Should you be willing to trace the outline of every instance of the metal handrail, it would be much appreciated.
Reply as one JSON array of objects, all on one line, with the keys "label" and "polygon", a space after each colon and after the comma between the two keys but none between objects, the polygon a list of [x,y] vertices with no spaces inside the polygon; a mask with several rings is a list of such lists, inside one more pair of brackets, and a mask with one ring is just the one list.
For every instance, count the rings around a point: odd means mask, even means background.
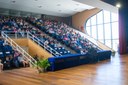
[{"label": "metal handrail", "polygon": [[104,48],[99,47],[99,44],[98,43],[102,44],[104,46],[108,49],[112,51],[113,52],[115,52],[113,49],[100,42],[97,40],[96,40],[88,35],[82,32],[75,29],[72,29],[77,32],[81,35],[85,37],[83,38],[86,38],[93,44],[99,48],[105,50]]},{"label": "metal handrail", "polygon": [[5,39],[5,42],[7,42],[15,49],[22,54],[24,58],[28,60],[30,63],[30,64],[34,65],[35,62],[38,62],[25,51],[16,43],[6,34],[4,33],[6,32],[2,32],[1,34],[4,39]]},{"label": "metal handrail", "polygon": [[62,55],[49,46],[48,45],[44,45],[44,43],[39,39],[37,39],[39,38],[29,32],[27,32],[27,38],[28,38],[36,42],[41,46],[47,50],[52,54],[55,56],[58,55],[58,56],[62,56]]},{"label": "metal handrail", "polygon": [[[22,38],[28,37],[27,38],[32,40],[37,43],[37,44],[41,46],[46,50],[48,51],[55,56],[63,56],[61,54],[56,51],[48,45],[44,45],[44,42],[43,42],[37,37],[30,32],[28,31],[29,32],[24,32],[25,36],[24,37],[20,36],[21,39]],[[19,32],[7,31],[3,31],[5,34],[10,35],[14,35],[14,36],[16,39],[19,38],[18,35],[20,35]]]},{"label": "metal handrail", "polygon": [[[96,42],[92,42],[89,38],[88,40],[89,40],[91,44],[95,45],[97,48],[101,50],[102,48],[99,47]],[[68,26],[68,27],[76,32],[77,32],[81,35],[83,35],[83,33],[77,30],[72,28],[73,27]],[[84,37],[85,39],[85,35],[84,33]],[[86,35],[86,37],[87,37],[87,36]]]}]

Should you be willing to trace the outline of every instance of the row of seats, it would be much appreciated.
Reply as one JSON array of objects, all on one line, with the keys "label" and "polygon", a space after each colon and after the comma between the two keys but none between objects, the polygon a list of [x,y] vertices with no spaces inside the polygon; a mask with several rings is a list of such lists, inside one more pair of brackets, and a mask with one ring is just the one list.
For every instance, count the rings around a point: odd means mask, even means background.
[{"label": "row of seats", "polygon": [[102,50],[100,49],[89,41],[82,36],[70,27],[67,25],[61,22],[59,22],[51,20],[47,20],[39,19],[31,17],[29,17],[26,19],[35,25],[41,30],[48,34],[54,38],[55,38],[59,41],[63,43],[69,47],[74,50],[78,53],[85,54],[89,51],[91,50],[89,49],[94,49],[96,51]]},{"label": "row of seats", "polygon": [[[0,19],[1,17],[0,23],[1,21],[1,25],[0,27],[3,29],[1,30],[12,31],[12,29],[15,33],[15,31],[20,33],[23,37],[24,36],[24,32],[30,31],[32,34],[37,35],[35,34],[40,34],[41,36],[41,32],[39,31],[41,30],[46,32],[46,33],[60,41],[71,48],[72,49],[76,51],[78,53],[84,54],[88,52],[89,49],[95,49],[96,51],[100,50],[92,44],[86,39],[83,38],[80,34],[75,32],[75,31],[65,24],[61,22],[51,21],[47,21],[49,20],[44,21],[41,19],[32,18],[28,18],[26,19],[32,22],[32,23],[37,25],[40,30],[38,30],[36,27],[34,27],[28,23],[23,19],[21,18],[23,17],[19,17],[1,16]],[[50,45],[52,44],[48,44],[52,41],[51,40],[49,37],[48,40],[44,39],[43,38],[45,37],[40,36],[42,41],[45,40],[44,43],[45,43],[51,47],[55,50],[59,52],[62,55],[70,54],[71,52],[65,49],[66,48],[62,49],[59,47],[57,47],[57,48],[53,46]],[[53,42],[55,44],[59,44],[57,41],[57,43]],[[59,49],[61,50],[58,50]]]},{"label": "row of seats", "polygon": [[[27,19],[31,24],[30,25],[29,23],[25,21],[22,17],[14,17],[4,16],[0,17],[0,27],[2,31],[11,31],[18,32],[22,35],[20,36],[24,36],[24,33],[29,31],[31,33],[34,35],[33,37],[35,40],[34,36],[39,38],[41,43],[45,45],[45,47],[49,46],[53,49],[57,51],[59,53],[63,55],[64,56],[60,56],[52,57],[48,59],[51,65],[49,69],[52,70],[52,71],[61,69],[75,66],[87,63],[94,63],[103,60],[110,59],[111,53],[111,51],[102,51],[97,47],[89,41],[74,30],[65,24],[61,22],[46,20],[39,19],[35,18],[29,17]],[[15,67],[19,67],[19,66],[21,62],[23,66],[26,66],[28,63],[28,61],[24,59],[23,59],[22,55],[17,52],[16,50],[11,49],[8,44],[4,44],[4,40],[2,41],[1,39],[0,44],[2,49],[0,49],[3,54],[2,58],[1,56],[2,62],[6,68]],[[79,54],[71,54],[71,52],[65,49],[59,42],[60,42],[66,45],[77,52]],[[48,34],[54,38],[52,38],[47,36],[47,33]],[[31,23],[32,24],[38,26],[36,27],[32,26]],[[41,31],[45,32],[46,34],[42,33]],[[10,55],[8,54],[9,52],[10,54]],[[12,52],[10,51],[12,50]]]},{"label": "row of seats", "polygon": [[7,56],[13,54],[13,50],[11,46],[3,42],[5,41],[1,39],[0,42],[0,58],[4,58],[2,57]]},{"label": "row of seats", "polygon": [[[25,36],[25,32],[29,32],[28,31],[32,33],[32,34],[36,36],[41,40],[41,44],[42,42],[49,46],[56,51],[62,55],[70,54],[71,52],[66,49],[63,47],[63,49],[60,48],[63,46],[59,47],[58,48],[58,43],[60,46],[60,42],[59,44],[56,40],[54,40],[46,35],[44,36],[46,37],[44,37],[40,35],[44,35],[40,30],[28,23],[21,17],[17,17],[7,16],[0,16],[0,27],[2,31],[11,31],[16,32],[20,34],[21,34],[22,38],[23,37]],[[53,42],[54,46],[55,44],[56,46],[57,47],[51,46],[50,42]],[[38,33],[38,36],[37,35]],[[49,43],[46,43],[47,42]]]},{"label": "row of seats", "polygon": [[71,54],[71,52],[67,50],[59,43],[55,40],[49,37],[48,38],[46,34],[42,34],[37,36],[39,40],[40,38],[42,44],[43,43],[46,47],[48,45],[49,46],[60,54],[63,55]]},{"label": "row of seats", "polygon": [[1,62],[0,63],[3,64],[3,70],[11,69],[16,68],[22,67],[29,66],[29,62],[25,59],[23,57],[18,51],[14,50],[13,49],[10,45],[6,43],[6,45],[3,39],[0,39],[0,60]]}]

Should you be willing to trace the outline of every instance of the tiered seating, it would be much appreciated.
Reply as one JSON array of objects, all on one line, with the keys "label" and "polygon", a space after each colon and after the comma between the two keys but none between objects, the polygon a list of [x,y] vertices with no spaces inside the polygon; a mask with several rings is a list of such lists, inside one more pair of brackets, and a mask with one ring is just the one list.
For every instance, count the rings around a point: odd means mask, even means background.
[{"label": "tiered seating", "polygon": [[5,16],[1,16],[0,19],[1,24],[0,25],[2,26],[0,26],[2,29],[2,31],[11,31],[16,32],[20,34],[21,34],[22,37],[24,37],[26,31],[27,33],[28,31],[37,37],[42,40],[42,42],[49,46],[56,51],[62,55],[70,54],[71,52],[67,50],[63,47],[59,44],[61,43],[59,43],[55,40],[54,40],[46,35],[45,36],[41,36],[44,35],[40,30],[26,22],[25,20],[20,17],[15,17]]},{"label": "tiered seating", "polygon": [[19,32],[21,35],[22,36],[24,32],[30,31],[31,33],[35,34],[39,33],[39,30],[38,30],[34,27],[26,22],[20,17],[16,17],[6,16],[0,16],[0,24],[1,22],[0,26],[2,31],[9,31],[13,32],[11,31],[15,32]]},{"label": "tiered seating", "polygon": [[60,41],[68,46],[72,49],[76,51],[77,53],[86,54],[87,52],[92,50],[92,49],[96,51],[97,51],[101,50],[93,44],[83,37],[78,33],[74,32],[76,31],[74,30],[65,24],[61,22],[52,21],[46,20],[42,21],[44,20],[29,17],[28,20],[39,27],[40,29],[41,30],[45,32],[51,36],[55,38],[59,41]]},{"label": "tiered seating", "polygon": [[6,61],[6,57],[8,57],[14,54],[12,53],[14,52],[11,46],[7,44],[6,45],[3,39],[0,39],[0,60],[1,58],[3,65],[4,63],[4,67],[5,69],[8,68],[6,64],[8,64],[4,61]]},{"label": "tiered seating", "polygon": [[13,50],[11,46],[7,44],[6,43],[5,45],[3,40],[0,40],[0,52],[1,56],[0,57],[8,56],[9,55],[13,54]]},{"label": "tiered seating", "polygon": [[39,28],[41,30],[48,34],[54,38],[55,38],[59,41],[63,43],[69,47],[77,52],[78,54],[65,55],[60,57],[54,57],[48,58],[49,61],[51,65],[49,69],[50,70],[54,71],[75,66],[89,63],[97,63],[98,61],[107,60],[105,59],[110,59],[111,57],[111,51],[108,51],[102,50],[89,41],[85,38],[83,37],[73,29],[68,26],[65,24],[61,22],[52,21],[39,19],[30,17],[26,19],[28,20],[26,21],[28,21]]},{"label": "tiered seating", "polygon": [[[33,24],[39,28],[39,29],[31,25],[22,19],[23,18],[17,17],[0,17],[0,26],[2,29],[2,30],[18,32],[22,35],[20,36],[24,36],[24,32],[28,32],[28,31],[34,35],[35,36],[39,38],[42,41],[39,43],[43,43],[46,47],[49,46],[54,49],[58,52],[64,56],[59,56],[48,58],[49,61],[51,65],[49,69],[50,70],[57,70],[70,67],[79,65],[89,63],[95,63],[102,60],[110,59],[111,55],[111,51],[104,51],[100,49],[83,37],[78,33],[74,30],[65,24],[61,22],[51,21],[47,20],[43,20],[29,17],[29,18],[26,19],[28,20]],[[10,55],[7,53],[14,53],[14,56],[19,56],[21,55],[17,54],[17,51],[13,52],[10,52],[10,47],[7,46],[7,48],[5,45],[4,49],[0,49],[0,56],[3,57]],[[70,51],[68,51],[62,46],[57,42],[59,41],[70,47],[70,48],[74,50],[79,54],[70,54]],[[47,36],[47,35],[42,33],[41,31],[43,31],[51,36],[54,37],[52,38]],[[3,43],[3,41],[0,41],[0,45],[4,44]],[[17,64],[13,64],[17,67],[18,67]],[[7,58],[8,59],[4,58],[2,59],[7,60],[9,59]],[[55,38],[58,40],[52,39],[54,38]],[[33,38],[37,39],[35,37]],[[10,59],[12,59],[13,58],[9,58]],[[67,54],[69,55],[66,55]]]},{"label": "tiered seating", "polygon": [[4,70],[8,69],[17,68],[22,67],[20,66],[25,67],[26,65],[29,66],[28,61],[25,59],[23,57],[18,51],[14,50],[13,49],[9,44],[5,43],[3,39],[0,39],[0,60],[2,60],[2,63],[4,67]]},{"label": "tiered seating", "polygon": [[4,54],[6,56],[13,54],[13,50],[11,46],[7,44],[5,44],[3,48]]},{"label": "tiered seating", "polygon": [[3,46],[4,40],[0,39],[0,58],[3,59],[4,57]]},{"label": "tiered seating", "polygon": [[0,16],[0,30],[9,31],[16,31],[18,29],[18,25],[16,23],[14,19],[11,18],[13,17],[5,16]]},{"label": "tiered seating", "polygon": [[41,44],[43,41],[44,44],[49,46],[56,51],[62,55],[72,54],[71,53],[71,52],[67,50],[63,47],[62,47],[60,43],[59,43],[55,40],[49,37],[48,38],[46,34],[42,34],[37,37],[42,41]]}]

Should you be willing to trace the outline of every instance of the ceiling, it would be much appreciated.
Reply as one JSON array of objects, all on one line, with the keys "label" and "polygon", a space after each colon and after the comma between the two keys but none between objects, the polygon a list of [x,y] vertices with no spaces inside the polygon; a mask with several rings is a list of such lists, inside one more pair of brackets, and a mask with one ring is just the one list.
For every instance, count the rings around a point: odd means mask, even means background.
[{"label": "ceiling", "polygon": [[43,14],[51,15],[60,16],[70,16],[78,12],[83,12],[81,11],[92,9],[96,7],[99,8],[94,4],[99,3],[99,5],[102,5],[98,2],[95,1],[99,1],[102,2],[99,0],[0,0],[0,8],[11,9],[21,11],[36,13]]},{"label": "ceiling", "polygon": [[108,3],[112,5],[116,5],[116,3],[120,0],[101,0],[104,2]]},{"label": "ceiling", "polygon": [[18,10],[37,13],[43,14],[47,14],[61,16],[67,16],[72,15],[78,12],[80,12],[87,9],[91,9],[94,8],[94,7],[80,3],[72,0],[67,0],[69,1],[65,0],[0,0],[0,7],[3,8]]},{"label": "ceiling", "polygon": [[118,13],[118,8],[116,6],[112,5],[109,4],[104,2],[101,0],[73,0],[84,4],[87,4],[96,8],[102,9],[116,13]]}]

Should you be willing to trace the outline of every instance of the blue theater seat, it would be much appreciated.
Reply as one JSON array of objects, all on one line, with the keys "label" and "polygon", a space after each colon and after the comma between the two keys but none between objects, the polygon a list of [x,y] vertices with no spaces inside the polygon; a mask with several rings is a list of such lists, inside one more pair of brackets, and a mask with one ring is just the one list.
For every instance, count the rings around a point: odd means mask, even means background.
[{"label": "blue theater seat", "polygon": [[10,45],[6,45],[3,47],[4,55],[7,56],[8,56],[12,54],[13,52],[13,50],[11,46]]},{"label": "blue theater seat", "polygon": [[4,41],[2,40],[0,40],[0,46],[3,46]]},{"label": "blue theater seat", "polygon": [[0,58],[3,58],[4,57],[4,53],[2,52],[0,52]]}]

